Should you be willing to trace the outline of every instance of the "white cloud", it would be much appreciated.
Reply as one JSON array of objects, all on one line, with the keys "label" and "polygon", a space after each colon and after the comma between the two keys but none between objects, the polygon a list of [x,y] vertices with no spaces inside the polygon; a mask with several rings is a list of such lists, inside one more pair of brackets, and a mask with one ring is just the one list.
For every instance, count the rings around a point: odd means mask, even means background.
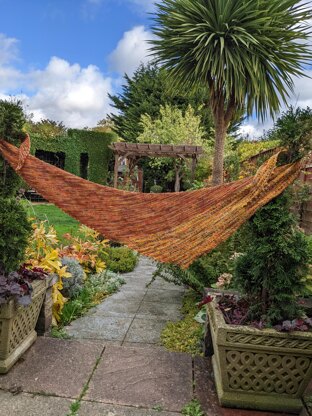
[{"label": "white cloud", "polygon": [[42,118],[50,118],[56,120],[63,121],[67,126],[74,127],[78,127],[93,126],[110,111],[109,100],[107,94],[112,92],[112,84],[110,78],[105,78],[98,68],[92,65],[84,68],[77,64],[71,65],[67,61],[53,56],[45,69],[40,71],[36,71],[29,74],[29,78],[33,88],[36,92],[28,100],[28,107],[30,111],[34,113],[35,119]]},{"label": "white cloud", "polygon": [[149,50],[148,40],[154,39],[154,35],[143,26],[135,26],[135,27],[124,33],[122,39],[118,43],[114,51],[109,55],[109,62],[111,66],[111,69],[122,74],[126,73],[131,76],[140,63],[147,63],[150,59],[148,48]]},{"label": "white cloud", "polygon": [[[78,64],[71,64],[65,60],[53,56],[46,67],[41,70],[31,70],[27,72],[23,72],[15,68],[12,62],[18,58],[17,40],[0,34],[0,98],[8,98],[12,95],[23,101],[27,111],[33,113],[36,122],[44,117],[64,122],[68,127],[92,127],[110,111],[108,94],[113,92],[112,82],[111,78],[105,77],[96,66],[92,65],[83,68]],[[24,92],[16,95],[16,91]]]},{"label": "white cloud", "polygon": [[13,61],[17,59],[18,53],[18,46],[17,48],[18,41],[17,39],[8,37],[2,33],[0,33],[0,64],[1,66],[9,64]]}]

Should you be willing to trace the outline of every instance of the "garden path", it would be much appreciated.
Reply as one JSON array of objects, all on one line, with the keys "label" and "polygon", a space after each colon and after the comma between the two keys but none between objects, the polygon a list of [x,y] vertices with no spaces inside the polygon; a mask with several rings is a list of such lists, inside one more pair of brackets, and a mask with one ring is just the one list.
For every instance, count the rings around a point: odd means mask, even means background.
[{"label": "garden path", "polygon": [[41,336],[16,364],[7,375],[0,376],[0,416],[181,416],[181,409],[195,397],[200,401],[206,416],[284,416],[278,413],[260,412],[220,408],[215,390],[210,359],[182,353],[169,352],[158,346],[160,331],[167,321],[178,319],[183,290],[157,279],[148,289],[145,285],[149,282],[156,265],[142,257],[136,269],[125,276],[127,283],[121,290],[90,311],[88,315],[75,321],[66,329],[75,339],[59,339]]},{"label": "garden path", "polygon": [[182,299],[185,289],[157,278],[149,287],[145,286],[150,282],[156,267],[153,261],[145,257],[140,257],[139,263],[133,272],[122,275],[126,282],[118,292],[106,299],[99,305],[93,308],[84,316],[74,321],[64,329],[72,338],[81,339],[99,339],[117,343],[126,346],[139,346],[159,344],[161,331],[167,322],[181,319],[180,309]]}]

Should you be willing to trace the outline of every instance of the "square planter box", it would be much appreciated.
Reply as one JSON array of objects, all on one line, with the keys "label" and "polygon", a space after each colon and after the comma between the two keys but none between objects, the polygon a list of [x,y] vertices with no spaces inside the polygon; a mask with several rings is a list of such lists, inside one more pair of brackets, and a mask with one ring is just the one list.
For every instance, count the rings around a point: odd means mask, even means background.
[{"label": "square planter box", "polygon": [[13,300],[11,300],[6,304],[0,306],[0,374],[7,373],[8,371],[21,356],[32,344],[36,340],[37,336],[35,329],[36,324],[45,295],[47,283],[44,279],[32,282],[33,291],[32,294],[32,303],[26,307],[20,306]]},{"label": "square planter box", "polygon": [[303,406],[301,399],[306,388],[312,377],[312,332],[302,332],[282,333],[272,329],[261,330],[247,326],[229,325],[225,322],[222,312],[217,309],[217,303],[213,301],[207,305],[208,318],[214,351],[212,360],[217,392],[221,406],[229,407],[299,413]]}]

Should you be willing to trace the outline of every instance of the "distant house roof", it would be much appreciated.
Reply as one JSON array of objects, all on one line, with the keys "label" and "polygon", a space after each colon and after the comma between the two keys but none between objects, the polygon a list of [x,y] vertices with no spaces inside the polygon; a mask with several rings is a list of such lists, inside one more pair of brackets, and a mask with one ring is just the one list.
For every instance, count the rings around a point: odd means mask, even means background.
[{"label": "distant house roof", "polygon": [[177,145],[153,144],[137,143],[117,142],[111,144],[110,147],[114,152],[115,154],[126,157],[170,157],[177,158],[181,157],[188,158],[196,158],[200,155],[203,154],[203,150],[201,146]]}]

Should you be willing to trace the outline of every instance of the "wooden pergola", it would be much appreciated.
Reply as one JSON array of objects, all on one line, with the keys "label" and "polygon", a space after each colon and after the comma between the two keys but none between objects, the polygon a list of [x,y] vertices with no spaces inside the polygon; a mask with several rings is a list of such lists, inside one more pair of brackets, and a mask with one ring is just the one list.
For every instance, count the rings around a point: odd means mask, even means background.
[{"label": "wooden pergola", "polygon": [[[130,143],[124,142],[115,142],[110,147],[113,151],[115,155],[114,178],[114,187],[117,188],[118,176],[118,170],[120,162],[125,159],[128,159],[129,176],[130,178],[135,167],[140,159],[144,157],[167,157],[181,160],[192,159],[191,170],[192,174],[192,178],[194,178],[195,169],[199,156],[203,154],[203,150],[201,146],[177,145],[153,144]],[[180,176],[181,164],[175,162],[175,175],[176,173],[175,191],[179,191],[181,178]]]}]

